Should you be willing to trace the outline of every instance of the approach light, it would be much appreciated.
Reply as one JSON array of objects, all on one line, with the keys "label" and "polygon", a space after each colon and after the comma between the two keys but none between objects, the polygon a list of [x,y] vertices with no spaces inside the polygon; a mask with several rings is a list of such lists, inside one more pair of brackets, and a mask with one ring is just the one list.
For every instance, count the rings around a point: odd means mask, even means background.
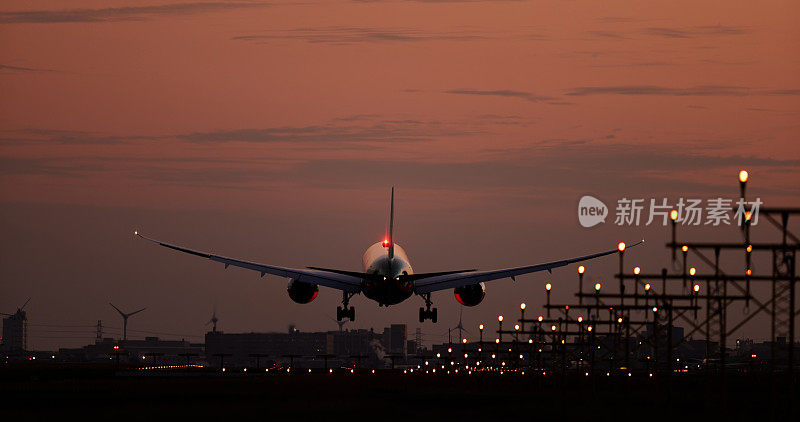
[{"label": "approach light", "polygon": [[556,331],[557,327],[556,325],[552,325],[551,328],[552,331]]},{"label": "approach light", "polygon": [[577,319],[577,320],[580,324],[583,320],[582,316],[579,316]]},{"label": "approach light", "polygon": [[479,325],[479,330],[483,330],[484,329],[484,325],[482,324]]},{"label": "approach light", "polygon": [[624,251],[626,246],[624,242],[620,242],[618,245],[618,249],[620,252]]},{"label": "approach light", "polygon": [[467,342],[467,338],[463,338],[462,341],[462,343],[466,344]]},{"label": "approach light", "polygon": [[752,216],[752,212],[750,211],[746,211],[744,215],[745,219],[745,221],[750,221]]},{"label": "approach light", "polygon": [[672,210],[670,213],[670,218],[673,222],[677,220],[678,218],[678,211],[676,210]]},{"label": "approach light", "polygon": [[701,287],[697,284],[696,283],[693,287],[694,292],[699,292],[700,288]]},{"label": "approach light", "polygon": [[526,306],[526,304],[525,303],[521,303],[520,305],[520,309],[523,310],[525,310]]},{"label": "approach light", "polygon": [[552,284],[550,283],[546,283],[545,287],[547,291],[550,291],[552,288]]},{"label": "approach light", "polygon": [[519,324],[515,324],[514,328],[517,332],[520,328]]},{"label": "approach light", "polygon": [[646,291],[649,291],[651,287],[651,286],[648,282],[644,287]]},{"label": "approach light", "polygon": [[752,274],[752,270],[751,269],[747,269],[746,271],[746,275],[749,276],[753,275]]},{"label": "approach light", "polygon": [[683,245],[681,248],[681,249],[683,252],[687,252],[689,248],[687,247],[689,246]]},{"label": "approach light", "polygon": [[502,320],[504,319],[502,315],[499,315],[498,317],[498,321],[500,322],[504,321]]},{"label": "approach light", "polygon": [[693,276],[696,274],[696,268],[692,267],[693,268],[690,268],[689,273],[692,277]]},{"label": "approach light", "polygon": [[579,274],[583,274],[585,271],[585,267],[582,265],[578,267],[578,272]]},{"label": "approach light", "polygon": [[623,322],[623,318],[621,317],[620,316],[617,320],[617,322],[621,324]]},{"label": "approach light", "polygon": [[749,175],[747,171],[745,170],[741,170],[739,173],[739,181],[742,183],[746,183],[748,179]]},{"label": "approach light", "polygon": [[658,309],[657,307],[653,307],[652,310],[655,314],[658,310]]},{"label": "approach light", "polygon": [[594,287],[595,287],[595,290],[599,292],[599,290],[600,290],[602,286],[601,287],[601,283],[596,283]]},{"label": "approach light", "polygon": [[592,326],[588,326],[587,329],[587,330],[591,332],[593,329],[593,327]]},{"label": "approach light", "polygon": [[538,316],[538,321],[541,322],[543,321],[543,316],[539,315],[541,316]]},{"label": "approach light", "polygon": [[641,268],[637,266],[637,267],[634,268],[634,273],[635,275],[639,275],[641,271]]},{"label": "approach light", "polygon": [[753,249],[753,248],[752,244],[751,244],[747,246],[746,251],[747,253],[751,253]]}]

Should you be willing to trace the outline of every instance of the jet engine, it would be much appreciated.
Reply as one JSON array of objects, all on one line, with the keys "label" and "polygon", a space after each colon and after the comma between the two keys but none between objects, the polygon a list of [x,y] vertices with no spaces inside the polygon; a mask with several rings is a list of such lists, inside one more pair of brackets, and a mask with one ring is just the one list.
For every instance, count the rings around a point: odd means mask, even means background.
[{"label": "jet engine", "polygon": [[480,283],[459,287],[454,289],[454,295],[456,300],[464,306],[476,306],[485,298],[485,286],[483,282]]},{"label": "jet engine", "polygon": [[295,302],[301,304],[306,304],[312,302],[317,297],[319,292],[318,285],[310,283],[302,282],[292,279],[289,283],[287,289],[289,297]]}]

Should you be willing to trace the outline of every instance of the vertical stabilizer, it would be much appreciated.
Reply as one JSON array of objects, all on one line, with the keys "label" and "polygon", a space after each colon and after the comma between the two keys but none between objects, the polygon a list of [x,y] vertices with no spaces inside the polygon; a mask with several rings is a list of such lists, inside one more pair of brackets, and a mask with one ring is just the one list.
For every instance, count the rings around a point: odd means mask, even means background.
[{"label": "vertical stabilizer", "polygon": [[393,227],[394,205],[394,188],[393,186],[391,192],[390,207],[390,211],[388,233],[387,237],[388,243],[388,258],[391,260],[393,257],[394,252],[393,233]]}]

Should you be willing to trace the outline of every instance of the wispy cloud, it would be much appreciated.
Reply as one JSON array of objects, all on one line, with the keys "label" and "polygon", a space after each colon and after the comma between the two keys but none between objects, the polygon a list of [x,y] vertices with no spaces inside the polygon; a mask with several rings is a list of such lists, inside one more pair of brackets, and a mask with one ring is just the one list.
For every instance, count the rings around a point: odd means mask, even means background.
[{"label": "wispy cloud", "polygon": [[245,8],[263,7],[271,5],[269,3],[255,2],[199,2],[197,3],[187,3],[111,8],[87,9],[89,8],[27,11],[0,12],[0,24],[39,23],[107,22],[151,19],[158,16],[177,16]]},{"label": "wispy cloud", "polygon": [[603,38],[622,39],[630,39],[629,37],[622,34],[618,32],[605,30],[593,30],[588,32],[589,34],[594,36]]},{"label": "wispy cloud", "polygon": [[326,27],[322,28],[301,28],[284,30],[268,31],[262,34],[245,35],[235,36],[233,40],[267,43],[277,40],[296,40],[313,43],[351,44],[369,42],[375,43],[396,42],[452,41],[466,41],[490,38],[487,34],[474,31],[460,31],[440,32],[411,28],[382,28],[360,27]]},{"label": "wispy cloud", "polygon": [[532,102],[549,102],[557,100],[557,98],[548,96],[539,95],[524,91],[508,90],[486,90],[464,89],[454,89],[452,90],[445,90],[444,93],[451,94],[462,95],[485,96],[503,97],[512,98],[517,98]]},{"label": "wispy cloud", "polygon": [[38,143],[61,144],[118,144],[126,141],[143,140],[153,140],[159,138],[154,136],[134,135],[110,135],[97,132],[86,131],[60,130],[40,128],[28,128],[19,130],[10,130],[0,131],[0,142],[5,143]]},{"label": "wispy cloud", "polygon": [[527,0],[350,0],[357,3],[367,3],[390,2],[408,2],[431,3],[479,3],[477,2],[486,3],[491,3],[514,2],[522,2]]},{"label": "wispy cloud", "polygon": [[726,86],[708,85],[685,88],[678,88],[650,85],[632,85],[628,86],[613,86],[579,87],[571,90],[565,95],[576,96],[603,95],[619,95],[642,96],[649,95],[672,96],[735,96],[739,97],[748,96],[757,96],[800,95],[800,89],[759,89],[736,86]]},{"label": "wispy cloud", "polygon": [[661,27],[653,27],[645,28],[642,32],[648,35],[669,38],[674,38],[683,39],[704,37],[711,36],[742,35],[751,32],[748,27],[716,25],[718,26],[701,26],[681,28]]},{"label": "wispy cloud", "polygon": [[193,142],[237,142],[270,143],[282,142],[297,143],[357,143],[372,142],[387,143],[431,141],[440,136],[464,136],[475,132],[470,132],[464,129],[449,128],[436,122],[382,121],[374,124],[362,126],[346,126],[316,125],[297,127],[280,127],[255,129],[226,130],[206,132],[201,132],[179,135],[178,138]]},{"label": "wispy cloud", "polygon": [[0,72],[46,72],[58,72],[57,70],[38,68],[15,66],[0,64]]}]

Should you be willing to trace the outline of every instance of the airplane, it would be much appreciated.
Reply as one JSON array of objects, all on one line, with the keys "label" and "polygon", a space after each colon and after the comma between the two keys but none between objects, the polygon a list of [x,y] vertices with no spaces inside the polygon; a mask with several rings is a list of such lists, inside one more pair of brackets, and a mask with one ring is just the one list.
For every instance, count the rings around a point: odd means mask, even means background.
[{"label": "airplane", "polygon": [[[295,303],[304,304],[312,302],[319,294],[319,285],[343,291],[342,306],[337,307],[337,320],[355,320],[355,307],[348,305],[355,294],[361,294],[385,307],[401,303],[413,295],[418,295],[423,299],[425,306],[419,308],[419,323],[429,320],[436,324],[438,317],[437,308],[432,308],[431,292],[452,289],[456,300],[464,306],[476,306],[485,298],[485,282],[508,278],[515,280],[515,276],[542,271],[551,272],[555,268],[624,251],[626,243],[619,243],[615,249],[573,258],[525,266],[485,271],[475,269],[422,273],[415,273],[404,249],[394,241],[393,232],[394,210],[394,187],[392,187],[387,235],[382,241],[372,244],[362,256],[363,272],[315,267],[291,268],[263,264],[221,256],[159,241],[145,236],[137,230],[134,234],[143,239],[171,249],[222,263],[227,270],[229,265],[259,272],[262,277],[269,274],[290,279],[286,290],[289,296]],[[627,247],[633,247],[645,242],[642,240]]]}]

